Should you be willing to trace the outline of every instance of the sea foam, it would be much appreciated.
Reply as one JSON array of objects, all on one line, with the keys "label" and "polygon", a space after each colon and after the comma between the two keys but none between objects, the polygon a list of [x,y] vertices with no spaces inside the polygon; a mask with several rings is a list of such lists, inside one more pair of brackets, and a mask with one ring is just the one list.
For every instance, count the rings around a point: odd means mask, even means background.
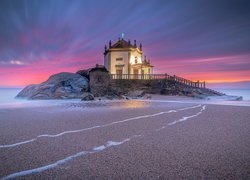
[{"label": "sea foam", "polygon": [[69,156],[50,164],[46,165],[36,168],[18,172],[8,175],[2,178],[2,180],[5,180],[12,179],[16,178],[33,174],[40,173],[47,170],[55,168],[61,165],[71,161],[77,158],[82,157],[89,154],[96,153],[97,153],[111,147],[120,145],[133,139],[142,136],[140,135],[134,135],[121,141],[107,141],[107,143],[103,145],[96,147],[95,147],[88,151],[82,151]]},{"label": "sea foam", "polygon": [[17,143],[5,145],[0,145],[0,148],[9,148],[33,142],[39,139],[40,138],[54,138],[62,136],[67,134],[83,132],[83,131],[87,131],[95,129],[100,128],[108,127],[113,125],[127,122],[141,119],[145,119],[151,117],[159,116],[165,114],[171,113],[175,113],[179,111],[182,111],[191,109],[200,107],[202,105],[198,105],[194,106],[190,106],[185,108],[175,110],[171,110],[150,114],[135,117],[124,119],[125,120],[116,121],[102,125],[99,125],[86,128],[73,130],[67,131],[62,132],[57,134],[45,134],[39,135],[35,138],[29,139],[31,140],[22,141]]}]

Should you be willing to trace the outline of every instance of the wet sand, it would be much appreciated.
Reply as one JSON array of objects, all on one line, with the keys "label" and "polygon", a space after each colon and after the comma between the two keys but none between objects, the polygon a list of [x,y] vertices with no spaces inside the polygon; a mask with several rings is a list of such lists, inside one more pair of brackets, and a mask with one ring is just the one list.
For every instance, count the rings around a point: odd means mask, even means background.
[{"label": "wet sand", "polygon": [[[158,179],[250,179],[250,107],[213,105],[200,103],[154,102],[130,100],[128,101],[111,102],[77,103],[46,107],[0,109],[0,177],[5,179],[12,178],[39,179]],[[189,99],[176,99],[184,102]],[[177,100],[171,98],[167,100]]]}]

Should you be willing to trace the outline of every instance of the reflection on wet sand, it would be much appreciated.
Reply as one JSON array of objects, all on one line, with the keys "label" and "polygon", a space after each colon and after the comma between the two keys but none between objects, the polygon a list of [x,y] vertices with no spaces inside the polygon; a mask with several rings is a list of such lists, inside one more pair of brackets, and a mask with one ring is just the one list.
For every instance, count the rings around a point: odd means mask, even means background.
[{"label": "reflection on wet sand", "polygon": [[138,108],[149,107],[151,104],[151,102],[146,102],[134,100],[130,100],[126,101],[118,102],[113,102],[111,106],[114,107],[130,108]]},{"label": "reflection on wet sand", "polygon": [[63,107],[68,109],[69,108],[91,108],[102,107],[119,108],[141,108],[148,107],[153,103],[151,102],[144,101],[132,100],[118,100],[114,101],[100,101],[82,102],[74,102],[63,104],[62,105]]}]

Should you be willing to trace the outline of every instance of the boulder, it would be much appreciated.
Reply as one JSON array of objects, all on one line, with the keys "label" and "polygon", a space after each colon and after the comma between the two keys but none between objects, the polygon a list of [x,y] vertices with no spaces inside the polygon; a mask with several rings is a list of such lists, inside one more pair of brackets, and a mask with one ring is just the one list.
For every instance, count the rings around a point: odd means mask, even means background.
[{"label": "boulder", "polygon": [[203,94],[202,90],[197,88],[196,90],[195,88],[195,92],[199,94]]},{"label": "boulder", "polygon": [[88,79],[78,74],[71,73],[65,72],[63,72],[50,76],[48,80],[40,84],[32,85],[30,85],[24,88],[16,97],[18,98],[39,99],[57,99],[76,98],[82,98],[83,96],[83,92],[87,91],[89,87]]},{"label": "boulder", "polygon": [[242,101],[243,99],[243,97],[242,96],[238,96],[236,99],[236,101]]},{"label": "boulder", "polygon": [[75,73],[78,74],[82,76],[87,78],[88,80],[89,78],[89,73],[90,69],[85,69],[87,70],[80,70]]},{"label": "boulder", "polygon": [[104,96],[104,97],[109,100],[113,100],[116,99],[120,100],[127,99],[128,101],[128,97],[127,97],[123,95],[109,94],[107,95]]},{"label": "boulder", "polygon": [[207,96],[208,101],[209,100],[213,100],[226,101],[242,101],[243,99],[243,97],[241,96],[225,95],[220,96],[216,95],[212,95],[214,96]]},{"label": "boulder", "polygon": [[192,89],[190,88],[183,88],[182,93],[185,95],[189,95],[193,93]]},{"label": "boulder", "polygon": [[129,91],[127,94],[127,96],[134,97],[143,97],[145,93],[144,91],[140,90],[135,90],[133,91]]},{"label": "boulder", "polygon": [[88,92],[84,92],[86,93],[83,93],[83,96],[81,100],[84,101],[90,101],[94,100],[94,95]]},{"label": "boulder", "polygon": [[149,99],[153,98],[152,97],[151,95],[147,94],[144,96],[144,98]]},{"label": "boulder", "polygon": [[108,96],[104,96],[109,100],[112,100],[116,98],[116,96],[106,95]]}]

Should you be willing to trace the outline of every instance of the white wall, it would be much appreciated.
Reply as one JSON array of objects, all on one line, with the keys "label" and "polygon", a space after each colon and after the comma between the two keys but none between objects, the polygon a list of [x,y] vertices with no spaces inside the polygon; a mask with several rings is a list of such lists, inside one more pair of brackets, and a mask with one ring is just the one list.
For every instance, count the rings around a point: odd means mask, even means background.
[{"label": "white wall", "polygon": [[109,56],[111,55],[107,54],[104,56],[104,64],[105,68],[109,71]]},{"label": "white wall", "polygon": [[[111,66],[110,73],[112,74],[116,74],[116,65],[124,65],[123,68],[123,74],[128,74],[128,65],[129,53],[127,52],[122,51],[114,52],[112,50],[111,55]],[[124,59],[122,61],[118,61],[115,59],[120,58]]]}]

